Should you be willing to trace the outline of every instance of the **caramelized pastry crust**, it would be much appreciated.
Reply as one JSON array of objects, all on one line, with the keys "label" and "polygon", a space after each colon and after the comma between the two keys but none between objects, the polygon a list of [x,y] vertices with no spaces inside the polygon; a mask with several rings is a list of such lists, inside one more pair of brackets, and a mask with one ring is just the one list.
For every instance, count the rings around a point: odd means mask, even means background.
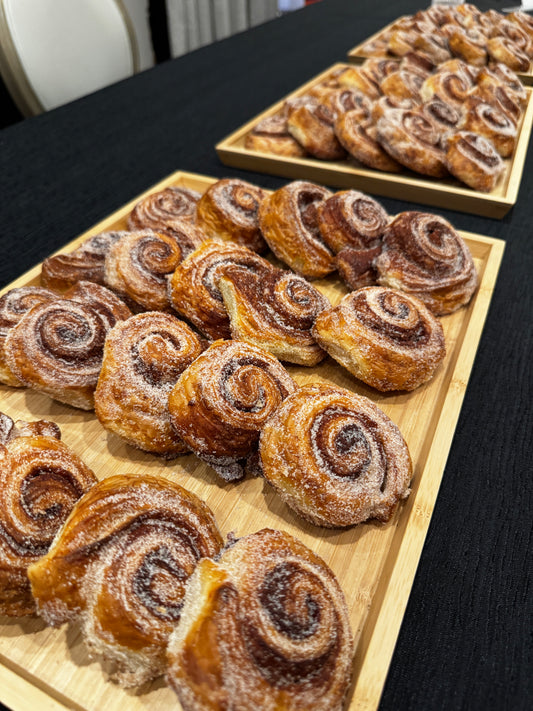
[{"label": "caramelized pastry crust", "polygon": [[255,453],[260,430],[285,397],[295,389],[295,383],[280,362],[261,348],[239,341],[226,341],[220,340],[215,342],[183,372],[170,394],[168,403],[171,421],[177,432],[195,454],[209,464],[226,480],[239,479],[245,474],[243,461]]},{"label": "caramelized pastry crust", "polygon": [[475,133],[460,130],[448,137],[446,145],[446,159],[449,172],[470,187],[483,192],[490,192],[496,187],[504,171],[504,162],[492,143],[485,138]]},{"label": "caramelized pastry crust", "polygon": [[180,625],[172,635],[168,647],[169,666],[167,680],[177,694],[183,709],[201,711],[274,709],[288,711],[341,711],[350,681],[354,648],[345,598],[331,569],[305,545],[286,532],[264,529],[238,540],[227,548],[216,562],[209,560],[201,561],[191,579]]},{"label": "caramelized pastry crust", "polygon": [[179,218],[194,220],[196,205],[200,197],[200,193],[185,187],[172,186],[150,194],[136,204],[128,219],[128,230],[143,230],[148,229],[156,231],[164,231],[169,221]]},{"label": "caramelized pastry crust", "polygon": [[402,170],[402,165],[386,152],[376,139],[376,131],[372,121],[362,121],[359,111],[352,111],[340,115],[335,124],[335,130],[339,139],[350,155],[364,165],[374,169],[389,172],[398,172]]},{"label": "caramelized pastry crust", "polygon": [[500,155],[504,158],[511,156],[515,149],[517,137],[517,125],[507,115],[492,104],[485,101],[478,97],[469,97],[464,104],[464,117],[459,125],[459,129],[475,133],[490,140]]},{"label": "caramelized pastry crust", "polygon": [[165,649],[170,634],[179,621],[187,581],[200,558],[218,555],[223,543],[212,513],[201,500],[172,481],[149,476],[112,475],[97,483],[75,506],[48,553],[30,567],[28,574],[39,614],[53,627],[75,619],[80,620],[85,642],[92,653],[99,654],[115,667],[111,676],[123,686],[137,686],[163,673],[166,667]]},{"label": "caramelized pastry crust", "polygon": [[313,331],[316,340],[330,355],[358,379],[381,391],[405,390],[411,391],[430,379],[445,356],[445,346],[443,330],[439,321],[417,297],[387,287],[369,286],[355,291],[344,297],[339,305],[324,311],[317,317]]},{"label": "caramelized pastry crust", "polygon": [[281,113],[266,117],[257,123],[245,138],[245,148],[255,151],[290,157],[302,157],[306,155],[306,151],[288,131],[286,114]]},{"label": "caramelized pastry crust", "polygon": [[61,432],[55,423],[43,421],[30,423],[22,422],[15,423],[6,415],[0,414],[0,615],[21,616],[35,613],[35,604],[31,592],[27,572],[28,567],[46,553],[58,531],[78,499],[96,483],[96,478],[90,469],[60,440]]},{"label": "caramelized pastry crust", "polygon": [[389,225],[384,234],[382,252],[375,262],[378,273],[378,282],[382,285],[402,290],[418,297],[437,315],[444,315],[452,312],[469,302],[477,286],[477,274],[473,260],[467,245],[459,234],[448,221],[437,215],[413,211],[400,213]]},{"label": "caramelized pastry crust", "polygon": [[260,455],[264,475],[288,505],[303,517],[316,525],[327,527],[347,527],[372,519],[388,522],[399,500],[408,497],[412,470],[411,460],[407,446],[397,426],[369,399],[342,388],[327,383],[312,383],[303,386],[285,400],[263,429],[260,442]]},{"label": "caramelized pastry crust", "polygon": [[518,47],[514,41],[504,36],[497,36],[490,38],[487,42],[487,51],[489,56],[492,61],[503,63],[515,72],[528,72],[530,65],[530,59],[525,52]]},{"label": "caramelized pastry crust", "polygon": [[335,115],[328,106],[316,100],[306,103],[290,112],[287,121],[288,131],[304,148],[308,153],[316,158],[326,160],[339,160],[345,157],[345,151],[335,135],[334,127]]},{"label": "caramelized pastry crust", "polygon": [[231,178],[226,178],[217,181],[209,187],[199,200],[196,212],[196,223],[208,237],[232,241],[257,252],[263,252],[267,249],[259,228],[258,219],[258,210],[267,193],[261,188],[243,180]]},{"label": "caramelized pastry crust", "polygon": [[118,323],[108,333],[105,344],[102,365],[95,393],[95,413],[103,426],[130,444],[143,450],[168,457],[172,457],[187,451],[187,447],[171,426],[168,411],[168,394],[185,368],[202,352],[203,346],[196,334],[186,324],[169,314],[161,312],[145,312]]}]

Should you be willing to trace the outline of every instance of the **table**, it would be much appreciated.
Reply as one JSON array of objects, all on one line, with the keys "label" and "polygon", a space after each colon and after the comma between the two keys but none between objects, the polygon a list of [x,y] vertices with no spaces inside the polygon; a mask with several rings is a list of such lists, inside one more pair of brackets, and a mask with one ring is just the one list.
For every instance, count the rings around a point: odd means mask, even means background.
[{"label": "table", "polygon": [[[533,249],[533,154],[530,148],[517,204],[501,221],[439,209],[459,229],[502,239],[508,244],[412,592],[379,709],[512,709],[518,711],[533,708],[532,541],[533,497],[532,457]],[[2,199],[0,214],[0,287],[4,285],[165,176],[179,169],[220,177],[242,177],[271,189],[283,185],[284,179],[227,168],[219,162],[213,146],[240,125],[336,61],[342,61],[349,49],[397,17],[426,6],[412,0],[325,0],[241,34],[173,60],[51,112],[8,127],[0,133]],[[391,213],[423,206],[383,199],[384,206]]]}]

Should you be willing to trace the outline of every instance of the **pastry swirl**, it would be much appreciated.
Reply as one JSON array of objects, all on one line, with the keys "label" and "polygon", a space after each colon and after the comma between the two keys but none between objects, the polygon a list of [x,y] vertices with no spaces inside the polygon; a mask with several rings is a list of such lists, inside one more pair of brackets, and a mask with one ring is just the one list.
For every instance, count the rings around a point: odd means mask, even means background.
[{"label": "pastry swirl", "polygon": [[371,197],[357,190],[344,190],[336,193],[325,201],[317,208],[319,229],[326,244],[336,253],[346,247],[366,248],[377,245],[389,220],[388,214],[379,202]]},{"label": "pastry swirl", "polygon": [[448,221],[437,215],[413,211],[407,211],[399,214],[388,226],[383,237],[383,249],[376,261],[379,284],[402,290],[418,297],[437,315],[443,315],[454,311],[469,302],[477,286],[477,274],[473,260],[467,245],[458,233]]},{"label": "pastry swirl", "polygon": [[122,686],[137,686],[165,672],[165,650],[169,635],[180,619],[187,581],[200,558],[218,555],[223,542],[212,512],[203,501],[174,482],[153,476],[112,475],[99,482],[75,506],[47,554],[33,564],[28,572],[38,611],[48,624],[56,627],[75,618],[81,622],[84,640],[91,652],[100,655],[114,666],[112,677]]},{"label": "pastry swirl", "polygon": [[285,400],[263,429],[260,441],[260,455],[264,475],[288,505],[300,515],[316,525],[327,527],[347,527],[372,519],[388,522],[400,500],[408,496],[412,470],[411,460],[407,446],[397,426],[369,399],[342,388],[327,383],[312,383],[303,386]]},{"label": "pastry swirl", "polygon": [[245,461],[255,453],[260,430],[285,397],[295,389],[295,383],[280,362],[264,350],[245,342],[220,340],[215,342],[184,371],[169,395],[168,403],[171,421],[177,432],[195,454],[209,464],[221,476],[228,481],[241,478],[244,474]]},{"label": "pastry swirl", "polygon": [[446,159],[449,172],[470,187],[483,192],[489,192],[495,188],[504,171],[504,162],[491,141],[473,132],[459,130],[447,138],[446,149]]},{"label": "pastry swirl", "polygon": [[473,132],[490,140],[500,155],[504,158],[511,156],[515,149],[517,138],[517,124],[494,105],[485,101],[479,97],[470,97],[464,103],[464,117],[458,127],[463,130]]},{"label": "pastry swirl", "polygon": [[304,277],[315,278],[324,276],[334,271],[333,254],[323,241],[317,223],[317,209],[321,202],[333,194],[324,187],[305,181],[297,180],[289,183],[271,194],[262,202],[259,212],[260,228],[267,243],[274,254],[296,272]]},{"label": "pastry swirl", "polygon": [[102,425],[108,430],[116,434],[133,446],[155,454],[172,457],[187,451],[186,445],[176,434],[170,423],[168,411],[168,394],[185,368],[203,351],[203,345],[196,335],[186,324],[169,314],[162,312],[145,312],[118,323],[109,331],[105,343],[102,366],[95,391],[95,413]]},{"label": "pastry swirl", "polygon": [[287,126],[287,116],[282,112],[266,117],[257,123],[245,137],[245,148],[256,151],[291,157],[302,157],[306,155],[306,150],[289,134]]},{"label": "pastry swirl", "polygon": [[345,598],[331,569],[305,545],[285,532],[263,529],[238,540],[227,548],[217,562],[206,560],[200,562],[192,578],[185,605],[182,623],[171,636],[168,649],[169,666],[167,680],[176,692],[184,710],[212,711],[232,708],[247,711],[258,709],[284,709],[288,711],[340,711],[349,685],[354,648]]},{"label": "pastry swirl", "polygon": [[228,269],[237,269],[243,273],[263,275],[272,269],[272,265],[263,258],[245,247],[233,243],[207,239],[201,246],[187,257],[176,269],[170,278],[168,290],[170,302],[173,308],[191,323],[208,338],[212,340],[231,337],[230,321],[218,285],[219,280]]},{"label": "pastry swirl", "polygon": [[128,218],[128,230],[141,230],[150,229],[156,231],[164,230],[169,222],[177,218],[183,218],[194,221],[196,206],[201,194],[186,187],[170,186],[160,191],[152,193],[142,199],[136,204]]},{"label": "pastry swirl", "polygon": [[340,115],[335,124],[335,130],[339,139],[350,155],[364,165],[374,169],[389,172],[398,172],[402,170],[401,164],[385,151],[376,138],[376,128],[371,120],[361,120],[360,111],[351,111]]},{"label": "pastry swirl", "polygon": [[530,59],[526,53],[518,47],[514,41],[504,36],[491,37],[487,42],[487,50],[490,60],[497,62],[501,62],[506,65],[515,72],[528,72],[530,65]]},{"label": "pastry swirl", "polygon": [[78,499],[96,483],[96,478],[91,470],[60,440],[61,434],[59,428],[54,423],[43,421],[33,423],[19,422],[15,423],[7,416],[2,414],[2,434],[0,444],[0,614],[19,616],[34,614],[35,606],[27,574],[27,567],[47,552],[55,536]]},{"label": "pastry swirl", "polygon": [[11,329],[20,321],[22,317],[36,305],[58,299],[57,294],[47,288],[34,286],[14,287],[0,297],[0,382],[13,387],[24,387],[23,383],[16,377],[7,364],[4,349],[6,338]]},{"label": "pastry swirl", "polygon": [[388,287],[368,286],[346,295],[338,305],[322,312],[317,318],[312,330],[317,342],[336,360],[358,379],[383,392],[397,390],[414,390],[432,377],[445,355],[445,346],[443,330],[439,321],[419,298]]},{"label": "pastry swirl", "polygon": [[455,106],[460,107],[470,92],[473,86],[473,81],[471,76],[468,72],[467,65],[457,59],[453,65],[450,61],[441,67],[424,81],[420,89],[420,93],[423,101],[428,101],[436,95],[442,100]]},{"label": "pastry swirl", "polygon": [[331,110],[329,106],[315,99],[300,106],[288,114],[287,126],[290,133],[304,148],[306,152],[318,159],[327,160],[339,160],[345,157],[345,152],[334,131],[335,112]]}]

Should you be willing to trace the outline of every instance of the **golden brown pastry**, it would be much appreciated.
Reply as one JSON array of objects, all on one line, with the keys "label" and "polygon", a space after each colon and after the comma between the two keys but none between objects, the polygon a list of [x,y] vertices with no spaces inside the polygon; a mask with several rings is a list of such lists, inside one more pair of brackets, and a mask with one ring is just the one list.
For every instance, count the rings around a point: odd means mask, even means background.
[{"label": "golden brown pastry", "polygon": [[276,358],[260,348],[244,342],[219,340],[215,342],[184,371],[170,393],[168,403],[171,421],[177,432],[196,455],[208,463],[223,478],[228,481],[243,478],[247,460],[255,454],[260,430],[285,397],[294,390],[296,386],[289,374]]},{"label": "golden brown pastry", "polygon": [[400,63],[398,59],[385,57],[373,57],[365,60],[360,67],[362,73],[371,79],[375,84],[379,85],[383,79],[393,73],[397,72],[400,67]]},{"label": "golden brown pastry", "polygon": [[490,140],[500,155],[504,158],[510,157],[514,152],[518,133],[516,123],[494,105],[485,101],[478,96],[469,96],[463,106],[464,115],[458,126],[462,130],[473,132]]},{"label": "golden brown pastry", "polygon": [[218,281],[228,268],[238,267],[239,270],[261,275],[272,270],[272,265],[259,255],[243,246],[233,243],[214,240],[208,240],[183,261],[174,272],[169,281],[169,297],[172,307],[211,340],[231,337],[230,321],[218,285]]},{"label": "golden brown pastry", "polygon": [[514,11],[510,13],[506,16],[509,21],[519,25],[533,40],[533,17],[526,12],[518,10],[520,11]]},{"label": "golden brown pastry", "polygon": [[289,133],[303,146],[307,153],[316,158],[324,160],[339,160],[345,157],[345,152],[335,134],[334,128],[335,114],[327,105],[315,100],[307,102],[289,113],[287,123]]},{"label": "golden brown pastry", "polygon": [[330,528],[352,526],[373,518],[385,522],[390,519],[400,500],[408,497],[412,470],[410,455],[404,439],[396,425],[369,399],[329,383],[311,383],[303,386],[285,400],[263,429],[260,441],[260,454],[264,476],[286,503],[300,515],[313,524]]},{"label": "golden brown pastry", "polygon": [[487,42],[487,50],[490,60],[503,63],[516,72],[528,72],[530,65],[530,59],[525,52],[520,49],[517,44],[507,37],[503,36],[497,36],[490,38]]},{"label": "golden brown pastry", "polygon": [[447,138],[446,149],[446,159],[449,172],[455,177],[474,189],[483,192],[490,192],[495,188],[504,172],[505,164],[493,144],[485,138],[475,133],[464,131],[458,131]]},{"label": "golden brown pastry", "polygon": [[73,286],[80,281],[90,281],[104,285],[105,279],[104,270],[105,258],[112,244],[118,241],[126,232],[120,231],[112,231],[97,234],[87,239],[77,248],[71,252],[48,257],[42,263],[40,280],[42,286],[57,291],[64,291]]},{"label": "golden brown pastry", "polygon": [[4,346],[4,352],[7,366],[17,379],[25,385],[48,395],[54,399],[78,408],[89,410],[94,407],[94,392],[101,367],[105,337],[116,321],[128,318],[132,314],[124,303],[105,287],[90,282],[83,282],[75,287],[71,298],[59,298],[39,304],[26,313],[8,333]]},{"label": "golden brown pastry", "polygon": [[395,101],[410,100],[420,104],[421,98],[420,93],[420,89],[424,81],[423,75],[405,68],[401,68],[396,72],[389,75],[382,80],[380,87],[381,93]]},{"label": "golden brown pastry", "polygon": [[377,121],[391,109],[412,109],[419,105],[417,102],[409,99],[400,99],[389,96],[382,96],[381,98],[373,103],[369,117],[373,125],[377,124]]},{"label": "golden brown pastry", "polygon": [[465,28],[458,25],[448,34],[448,45],[453,55],[462,59],[469,64],[476,66],[482,66],[486,65],[488,59],[487,48],[487,39],[485,35],[474,29]]},{"label": "golden brown pastry", "polygon": [[287,116],[281,112],[270,116],[266,117],[257,123],[245,137],[245,148],[255,151],[290,157],[302,157],[306,155],[305,149],[289,134],[287,126]]},{"label": "golden brown pastry", "polygon": [[441,134],[439,127],[424,114],[423,110],[419,109],[407,110],[398,109],[388,111],[377,123],[377,138],[382,147],[399,163],[415,172],[433,177],[445,177],[448,173],[445,162],[445,154],[440,146]]},{"label": "golden brown pastry", "polygon": [[137,686],[164,673],[166,666],[165,650],[171,632],[179,622],[187,580],[201,558],[215,556],[220,552],[223,542],[213,515],[204,502],[172,481],[153,476],[113,475],[98,483],[75,506],[47,554],[30,566],[28,573],[38,612],[54,628],[74,619],[81,623],[84,640],[91,653],[100,655],[114,667],[111,676],[122,686]]},{"label": "golden brown pastry", "polygon": [[423,101],[427,102],[435,96],[437,96],[443,101],[457,107],[460,107],[474,86],[474,80],[468,65],[461,60],[456,59],[445,63],[438,68],[436,72],[428,77],[423,83],[420,89],[420,93]]},{"label": "golden brown pastry", "polygon": [[170,458],[187,451],[187,447],[171,426],[168,411],[168,394],[185,368],[203,351],[203,345],[199,338],[186,324],[170,314],[162,312],[145,312],[118,323],[109,331],[105,343],[102,366],[94,395],[96,415],[103,426],[136,448]]},{"label": "golden brown pastry", "polygon": [[266,245],[261,235],[258,222],[258,210],[267,193],[262,189],[244,180],[233,178],[224,178],[213,183],[202,196],[198,202],[196,214],[196,222],[209,238],[219,238],[237,243],[254,251],[261,252],[266,251]]},{"label": "golden brown pastry", "polygon": [[259,220],[262,233],[272,252],[298,274],[310,278],[323,277],[334,270],[333,254],[322,240],[317,223],[317,207],[332,194],[327,188],[309,182],[298,180],[289,183],[275,191],[262,202],[259,212]]},{"label": "golden brown pastry", "polygon": [[475,266],[467,244],[449,222],[440,216],[416,211],[401,212],[388,226],[383,237],[383,248],[376,262],[378,281],[381,285],[399,289],[420,298],[430,309],[436,315],[448,314],[468,303],[476,289],[478,281]]},{"label": "golden brown pastry", "polygon": [[427,27],[424,31],[416,33],[413,38],[413,49],[426,55],[437,65],[442,63],[451,58],[451,54],[446,36],[441,33],[439,29]]},{"label": "golden brown pastry", "polygon": [[150,229],[156,231],[164,231],[169,221],[179,218],[183,218],[194,221],[196,206],[201,194],[189,188],[178,186],[171,186],[150,194],[136,204],[128,219],[128,230],[141,230]]},{"label": "golden brown pastry", "polygon": [[58,295],[49,289],[35,286],[26,286],[11,289],[0,297],[0,382],[13,387],[23,387],[24,385],[15,375],[8,366],[4,350],[6,338],[11,329],[20,321],[22,317],[36,305],[58,299]]},{"label": "golden brown pastry", "polygon": [[121,295],[138,308],[146,310],[168,310],[170,306],[167,291],[167,277],[171,275],[179,264],[190,251],[188,247],[184,248],[170,232],[157,232],[148,229],[129,232],[110,248],[105,260],[105,281],[107,286]]},{"label": "golden brown pastry", "polygon": [[381,244],[377,244],[376,246],[367,248],[345,247],[336,255],[335,261],[337,269],[342,280],[352,290],[375,284],[377,276],[374,263],[381,250]]},{"label": "golden brown pastry", "polygon": [[226,709],[284,711],[341,711],[351,677],[354,648],[345,598],[334,574],[321,558],[287,532],[263,529],[229,544],[216,562],[207,559],[200,562],[191,578],[181,622],[169,640],[167,681],[176,692],[183,711],[222,711]]},{"label": "golden brown pastry", "polygon": [[502,36],[512,41],[514,45],[530,59],[533,57],[533,38],[526,28],[518,23],[505,19],[503,19],[495,28],[491,36]]},{"label": "golden brown pastry", "polygon": [[383,149],[376,139],[376,130],[373,121],[361,120],[360,111],[351,111],[339,116],[335,124],[335,130],[339,139],[350,155],[364,165],[374,169],[389,172],[398,172],[402,170],[402,166]]},{"label": "golden brown pastry", "polygon": [[445,355],[444,333],[441,324],[421,300],[414,296],[388,287],[368,286],[346,295],[338,305],[322,312],[316,320],[312,331],[318,343],[338,362],[358,379],[383,392],[398,390],[413,390],[432,378]]},{"label": "golden brown pastry", "polygon": [[291,272],[273,268],[261,274],[229,266],[218,281],[218,287],[222,296],[230,321],[232,338],[258,346],[283,361],[309,366],[317,365],[326,355],[311,336],[311,328],[318,313],[330,305],[328,300],[311,284],[304,278]]},{"label": "golden brown pastry", "polygon": [[96,478],[92,471],[62,442],[60,429],[55,423],[44,421],[15,423],[6,414],[0,414],[0,614],[14,616],[35,614],[35,606],[26,569],[47,552],[55,536],[78,499],[96,483]]},{"label": "golden brown pastry", "polygon": [[374,101],[358,89],[348,87],[344,87],[330,92],[322,98],[322,102],[332,113],[335,118],[340,114],[355,110],[360,110],[362,116],[369,118]]},{"label": "golden brown pastry", "polygon": [[359,90],[372,99],[378,99],[381,94],[378,82],[373,78],[371,74],[361,71],[361,67],[357,66],[352,66],[346,68],[339,77],[338,80],[341,86],[353,88]]},{"label": "golden brown pastry", "polygon": [[428,101],[423,104],[421,108],[423,115],[436,125],[437,129],[441,134],[440,145],[443,146],[445,137],[452,131],[456,130],[459,123],[462,118],[462,110],[444,101],[435,95]]},{"label": "golden brown pastry", "polygon": [[503,63],[491,62],[488,66],[480,71],[476,80],[478,85],[482,85],[487,79],[492,87],[495,79],[501,81],[508,89],[512,90],[517,100],[523,108],[526,106],[528,94],[525,88],[517,74]]}]

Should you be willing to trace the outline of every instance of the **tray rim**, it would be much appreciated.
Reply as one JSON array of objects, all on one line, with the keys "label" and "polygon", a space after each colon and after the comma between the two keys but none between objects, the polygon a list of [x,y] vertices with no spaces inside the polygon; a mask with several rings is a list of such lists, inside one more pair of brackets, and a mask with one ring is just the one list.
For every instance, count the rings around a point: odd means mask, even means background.
[{"label": "tray rim", "polygon": [[351,187],[386,197],[417,202],[439,208],[450,208],[450,197],[454,198],[453,210],[502,219],[517,201],[533,120],[533,87],[526,87],[528,101],[520,129],[515,151],[511,160],[504,195],[478,192],[460,184],[449,184],[414,174],[390,173],[333,161],[324,161],[311,157],[287,157],[255,151],[236,145],[252,128],[258,121],[278,111],[287,99],[303,94],[316,83],[326,78],[333,72],[354,65],[344,62],[337,62],[258,114],[217,143],[215,148],[219,158],[224,165],[296,179],[308,179],[343,188]]},{"label": "tray rim", "polygon": [[[435,426],[416,489],[403,505],[389,549],[384,556],[384,563],[375,594],[379,601],[373,604],[364,625],[357,645],[352,688],[346,703],[346,711],[375,711],[379,703],[436,501],[471,373],[490,305],[505,247],[504,240],[459,230],[465,240],[479,247],[484,255],[483,272],[466,321],[460,328],[465,333],[455,353],[451,377]],[[26,711],[29,699],[52,711],[62,711],[66,708],[81,709],[85,708],[28,669],[24,668],[0,653],[0,701],[8,703],[12,711]],[[168,185],[198,181],[212,183],[220,179],[184,171],[176,171],[143,192],[55,252],[69,251],[90,236],[99,232],[128,214],[139,199]],[[40,272],[41,262],[0,290],[0,294],[36,279]],[[358,654],[363,648],[364,654]]]}]

